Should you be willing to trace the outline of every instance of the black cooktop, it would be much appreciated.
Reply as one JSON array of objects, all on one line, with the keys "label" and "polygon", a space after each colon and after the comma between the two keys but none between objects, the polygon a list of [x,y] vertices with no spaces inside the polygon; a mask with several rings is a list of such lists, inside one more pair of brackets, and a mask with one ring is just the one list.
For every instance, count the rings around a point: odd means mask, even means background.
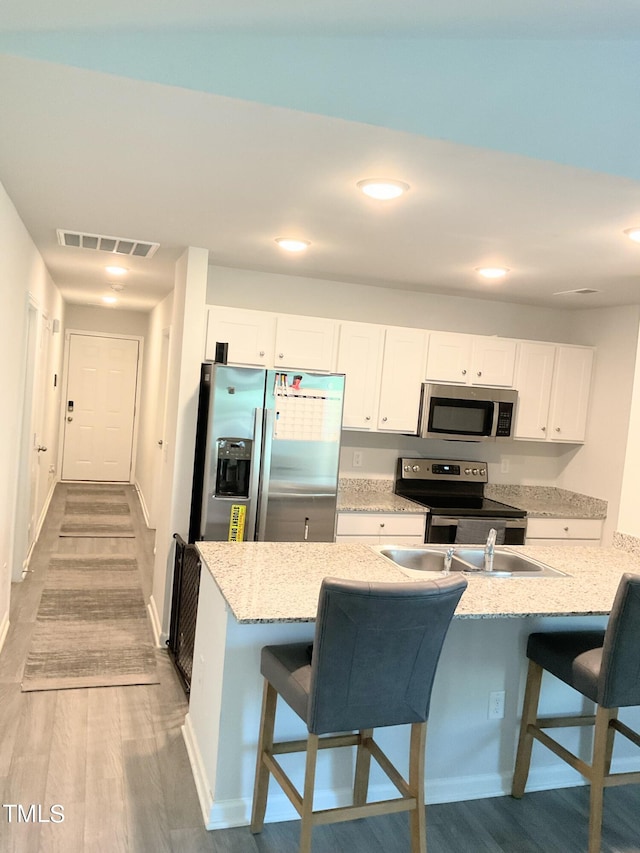
[{"label": "black cooktop", "polygon": [[524,518],[527,511],[484,497],[484,489],[488,479],[486,463],[451,460],[416,458],[402,458],[398,460],[395,484],[395,493],[429,508],[432,515],[459,517],[465,516],[503,518]]},{"label": "black cooktop", "polygon": [[478,496],[411,494],[405,494],[401,495],[430,509],[432,515],[449,515],[457,517],[470,516],[481,517],[521,518],[527,516],[525,511],[482,496]]}]

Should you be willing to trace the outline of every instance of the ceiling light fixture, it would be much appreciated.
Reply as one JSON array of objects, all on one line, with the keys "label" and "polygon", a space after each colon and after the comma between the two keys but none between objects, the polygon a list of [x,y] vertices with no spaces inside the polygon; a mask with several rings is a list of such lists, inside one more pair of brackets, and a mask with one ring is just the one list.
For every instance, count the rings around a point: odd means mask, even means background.
[{"label": "ceiling light fixture", "polygon": [[357,182],[357,186],[363,193],[372,198],[379,200],[388,200],[396,198],[407,192],[410,188],[409,184],[401,181],[388,179],[367,179]]},{"label": "ceiling light fixture", "polygon": [[509,272],[509,268],[497,267],[484,267],[480,268],[476,268],[476,272],[483,277],[487,279],[496,279],[503,278]]},{"label": "ceiling light fixture", "polygon": [[112,304],[117,302],[117,297],[113,296],[106,295],[102,297],[103,302],[107,303],[108,304]]},{"label": "ceiling light fixture", "polygon": [[128,271],[128,269],[120,266],[106,266],[105,269],[109,274],[118,276],[125,275]]},{"label": "ceiling light fixture", "polygon": [[635,242],[640,242],[640,227],[635,227],[624,230],[624,233],[627,237]]},{"label": "ceiling light fixture", "polygon": [[280,237],[274,241],[283,249],[290,252],[300,252],[305,250],[312,244],[308,241],[294,238]]}]

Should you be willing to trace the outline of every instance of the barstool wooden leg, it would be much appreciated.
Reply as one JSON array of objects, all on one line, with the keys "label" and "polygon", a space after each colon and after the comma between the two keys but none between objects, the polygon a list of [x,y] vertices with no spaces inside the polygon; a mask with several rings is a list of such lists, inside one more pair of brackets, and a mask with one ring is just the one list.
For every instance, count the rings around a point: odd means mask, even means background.
[{"label": "barstool wooden leg", "polygon": [[416,800],[416,808],[410,812],[410,823],[411,849],[412,853],[426,853],[426,820],[424,786],[425,764],[425,751],[427,727],[426,723],[415,723],[411,725],[409,768],[409,787],[412,795]]},{"label": "barstool wooden leg", "polygon": [[367,800],[371,758],[371,754],[367,746],[373,735],[373,729],[364,729],[359,732],[360,740],[357,749],[353,798],[354,805],[364,805]]},{"label": "barstool wooden leg", "polygon": [[307,741],[306,760],[302,807],[299,853],[311,853],[311,848],[313,824],[313,804],[319,736],[309,732]]},{"label": "barstool wooden leg", "polygon": [[259,739],[257,751],[256,767],[251,824],[250,829],[253,834],[262,832],[267,802],[269,779],[269,771],[263,760],[264,751],[270,752],[273,748],[273,740],[277,698],[277,692],[266,679],[264,685],[262,710]]},{"label": "barstool wooden leg", "polygon": [[543,668],[530,659],[528,669],[518,746],[512,786],[512,796],[519,799],[523,796],[529,772],[533,742],[533,736],[528,730],[528,726],[536,723]]},{"label": "barstool wooden leg", "polygon": [[609,729],[609,721],[616,715],[616,710],[598,706],[596,712],[592,765],[592,771],[590,795],[589,834],[588,853],[600,853],[601,847],[601,836],[603,812],[604,778],[607,772],[606,766],[610,758],[610,740],[614,731]]}]

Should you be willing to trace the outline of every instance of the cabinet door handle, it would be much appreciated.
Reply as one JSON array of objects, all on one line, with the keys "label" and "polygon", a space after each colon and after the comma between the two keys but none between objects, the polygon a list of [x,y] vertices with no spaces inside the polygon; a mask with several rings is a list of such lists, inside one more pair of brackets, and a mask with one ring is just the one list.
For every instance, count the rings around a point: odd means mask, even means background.
[{"label": "cabinet door handle", "polygon": [[283,359],[284,356],[283,353],[279,353],[279,358],[282,359]]},{"label": "cabinet door handle", "polygon": [[370,421],[371,420],[371,416],[366,416],[365,419],[366,421]]},{"label": "cabinet door handle", "polygon": [[380,523],[380,528],[384,528],[385,527],[385,523]]},{"label": "cabinet door handle", "polygon": [[482,371],[478,371],[477,374],[478,378],[479,377],[482,375]]},{"label": "cabinet door handle", "polygon": [[461,371],[462,375],[466,375],[468,370],[464,369]]},{"label": "cabinet door handle", "polygon": [[265,355],[265,351],[261,350],[260,352],[259,350],[259,354],[262,358]]},{"label": "cabinet door handle", "polygon": [[566,526],[563,528],[565,532],[568,532],[569,531],[569,527],[567,526]]},{"label": "cabinet door handle", "polygon": [[546,430],[546,426],[541,426],[541,431],[545,432]]},{"label": "cabinet door handle", "polygon": [[561,431],[560,427],[556,427],[555,430],[555,431],[559,433]]},{"label": "cabinet door handle", "polygon": [[382,418],[382,421],[385,422],[389,419],[386,416]]}]

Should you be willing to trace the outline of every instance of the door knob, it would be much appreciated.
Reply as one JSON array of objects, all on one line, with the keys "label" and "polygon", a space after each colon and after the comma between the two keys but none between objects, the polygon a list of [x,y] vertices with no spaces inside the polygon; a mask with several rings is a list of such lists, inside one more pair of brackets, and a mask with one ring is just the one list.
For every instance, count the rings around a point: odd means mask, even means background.
[{"label": "door knob", "polygon": [[68,415],[67,420],[68,422],[72,422],[73,421],[73,417],[69,416]]},{"label": "door knob", "polygon": [[37,452],[45,452],[47,451],[47,447],[42,445],[39,445],[37,448]]}]

